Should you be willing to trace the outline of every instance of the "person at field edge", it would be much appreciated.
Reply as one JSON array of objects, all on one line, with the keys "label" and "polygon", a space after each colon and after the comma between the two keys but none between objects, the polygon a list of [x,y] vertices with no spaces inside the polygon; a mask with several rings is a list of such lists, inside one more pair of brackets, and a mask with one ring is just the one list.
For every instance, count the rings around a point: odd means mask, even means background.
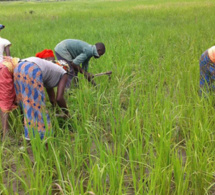
[{"label": "person at field edge", "polygon": [[[10,56],[10,50],[11,42],[8,40],[0,37],[0,62],[3,61],[3,56],[5,52],[6,56]],[[5,28],[5,26],[1,24],[0,25],[0,31]]]},{"label": "person at field edge", "polygon": [[2,140],[4,140],[4,139],[9,132],[8,117],[9,119],[9,112],[16,108],[17,108],[16,103],[16,98],[14,86],[13,75],[14,69],[17,65],[19,61],[19,59],[17,58],[13,58],[4,56],[3,60],[0,64],[0,102],[1,118],[3,133]]},{"label": "person at field edge", "polygon": [[215,79],[215,46],[213,46],[208,49],[201,55],[200,62],[200,96],[202,93],[204,89],[207,92],[209,92],[209,90],[215,90],[215,87],[213,83]]},{"label": "person at field edge", "polygon": [[[44,87],[45,87],[49,97],[50,102],[54,106],[59,105],[67,117],[69,114],[67,108],[66,102],[64,98],[64,92],[68,77],[67,72],[61,67],[49,61],[35,57],[28,57],[30,58],[23,59],[17,66],[14,71],[14,80],[15,90],[18,102],[24,114],[24,121],[25,139],[28,140],[33,136],[35,138],[37,131],[40,138],[43,139],[45,135],[49,135],[52,130],[50,118],[46,109],[45,102],[45,96]],[[57,86],[57,92],[56,96],[53,88]]]},{"label": "person at field edge", "polygon": [[[82,74],[84,74],[85,78],[90,82],[95,85],[94,81],[91,79],[93,79],[93,75],[91,75],[88,71],[89,61],[91,57],[98,58],[102,56],[105,52],[105,46],[104,44],[100,42],[95,44],[96,45],[91,45],[83,41],[75,39],[66,39],[57,44],[55,48],[55,53],[58,60],[64,60],[69,64],[70,68],[70,70],[68,80],[66,87],[67,88],[69,88],[71,84],[72,78],[78,75],[78,72]],[[82,64],[82,67],[80,67],[80,64]]]}]

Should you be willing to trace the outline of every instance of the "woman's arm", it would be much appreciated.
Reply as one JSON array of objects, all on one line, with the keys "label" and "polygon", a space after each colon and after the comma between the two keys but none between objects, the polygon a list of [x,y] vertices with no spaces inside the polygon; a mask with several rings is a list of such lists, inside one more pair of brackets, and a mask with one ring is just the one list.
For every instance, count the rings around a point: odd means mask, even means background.
[{"label": "woman's arm", "polygon": [[65,114],[68,115],[68,112],[66,102],[64,98],[64,92],[68,77],[68,75],[66,74],[64,74],[59,82],[57,90],[57,95],[56,99],[57,103],[59,106],[60,107],[61,107]]},{"label": "woman's arm", "polygon": [[49,99],[53,107],[56,106],[56,102],[54,89],[52,88],[47,89],[46,87],[47,94],[48,92]]},{"label": "woman's arm", "polygon": [[6,56],[10,56],[10,46],[12,45],[9,45],[5,47],[5,50]]}]

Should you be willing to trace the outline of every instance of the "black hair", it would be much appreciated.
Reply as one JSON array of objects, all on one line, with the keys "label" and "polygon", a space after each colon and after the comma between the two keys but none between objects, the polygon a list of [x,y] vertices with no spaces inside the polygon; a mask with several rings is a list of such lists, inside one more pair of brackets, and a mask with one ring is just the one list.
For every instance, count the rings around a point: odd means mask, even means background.
[{"label": "black hair", "polygon": [[105,47],[104,43],[100,42],[99,42],[95,44],[97,51],[100,50],[104,55],[105,51]]}]

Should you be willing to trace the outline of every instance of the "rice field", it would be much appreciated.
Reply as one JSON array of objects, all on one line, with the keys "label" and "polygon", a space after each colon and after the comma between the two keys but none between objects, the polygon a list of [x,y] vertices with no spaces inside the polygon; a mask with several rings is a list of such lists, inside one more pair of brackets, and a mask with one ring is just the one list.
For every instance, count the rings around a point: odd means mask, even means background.
[{"label": "rice field", "polygon": [[[34,195],[49,194],[87,194],[91,195],[116,194],[130,195],[135,194],[192,194],[199,195],[215,193],[215,98],[212,92],[206,99],[198,96],[199,84],[199,58],[204,51],[215,44],[214,34],[215,18],[215,2],[211,0],[204,1],[200,0],[93,0],[75,0],[71,1],[6,2],[0,4],[0,23],[5,24],[6,28],[0,32],[0,36],[12,41],[11,55],[22,58],[29,57],[44,49],[54,49],[55,45],[61,41],[69,38],[83,40],[91,44],[98,42],[104,42],[106,46],[106,54],[99,59],[91,59],[89,68],[89,72],[96,73],[112,70],[113,74],[110,81],[106,76],[95,78],[97,84],[96,88],[91,85],[79,74],[79,88],[73,87],[65,94],[71,118],[66,120],[56,117],[47,98],[47,103],[53,126],[53,135],[42,141],[38,138],[32,139],[29,146],[23,139],[24,131],[19,110],[10,113],[10,135],[6,141],[0,143],[0,194],[10,195],[15,194],[27,194]],[[44,146],[48,143],[48,149]]]}]

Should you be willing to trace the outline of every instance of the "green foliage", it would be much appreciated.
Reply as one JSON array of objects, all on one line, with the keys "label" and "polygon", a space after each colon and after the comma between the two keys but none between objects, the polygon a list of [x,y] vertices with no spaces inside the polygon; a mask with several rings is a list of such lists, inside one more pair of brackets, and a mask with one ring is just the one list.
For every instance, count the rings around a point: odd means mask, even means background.
[{"label": "green foliage", "polygon": [[94,88],[80,75],[80,88],[73,88],[67,92],[66,97],[72,119],[65,121],[55,117],[54,112],[50,109],[53,127],[53,136],[41,141],[36,139],[31,141],[31,146],[22,141],[23,131],[20,114],[11,113],[11,138],[2,143],[0,149],[0,191],[4,194],[113,194],[215,194],[214,123],[214,97],[212,93],[207,99],[198,97],[199,81],[199,57],[206,49],[215,44],[212,28],[215,23],[214,9],[215,5],[214,1],[175,1],[158,0],[152,1],[143,0],[121,1],[96,0],[90,1],[76,1],[67,2],[30,2],[0,3],[1,21],[6,27],[0,34],[12,42],[11,52],[13,56],[23,58],[31,56],[44,49],[54,49],[55,45],[62,40],[69,38],[80,39],[92,44],[99,42],[104,42],[106,46],[106,54],[97,60],[91,59],[89,72],[96,73],[112,70],[113,74],[110,82],[106,76],[95,79],[99,87]]}]

